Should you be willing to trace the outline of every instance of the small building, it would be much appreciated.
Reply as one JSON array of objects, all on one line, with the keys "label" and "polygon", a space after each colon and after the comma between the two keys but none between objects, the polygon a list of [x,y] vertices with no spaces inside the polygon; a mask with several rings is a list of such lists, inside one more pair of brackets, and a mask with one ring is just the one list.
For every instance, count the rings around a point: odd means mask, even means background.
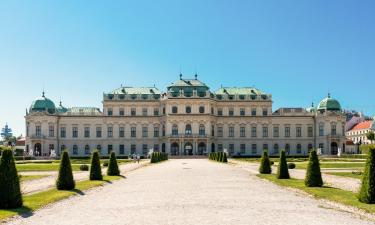
[{"label": "small building", "polygon": [[370,144],[371,142],[372,141],[368,140],[366,135],[371,131],[375,131],[375,125],[374,120],[366,120],[355,125],[353,128],[346,132],[346,135],[347,139],[351,140],[355,144]]}]

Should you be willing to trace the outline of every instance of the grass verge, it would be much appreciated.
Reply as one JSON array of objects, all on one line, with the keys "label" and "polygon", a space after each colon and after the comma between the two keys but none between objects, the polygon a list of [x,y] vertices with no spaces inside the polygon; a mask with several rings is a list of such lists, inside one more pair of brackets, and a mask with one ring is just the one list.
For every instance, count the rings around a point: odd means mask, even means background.
[{"label": "grass verge", "polygon": [[352,192],[331,187],[325,186],[321,188],[317,188],[305,187],[304,180],[295,179],[291,179],[281,180],[276,178],[275,175],[269,175],[259,174],[258,177],[268,180],[280,186],[298,189],[303,191],[309,194],[318,199],[323,199],[343,204],[348,206],[357,208],[369,213],[375,213],[375,205],[367,204],[359,202],[357,198],[357,193]]},{"label": "grass verge", "polygon": [[0,221],[4,220],[17,215],[32,215],[33,211],[37,210],[47,205],[75,195],[84,195],[83,191],[96,187],[101,186],[107,183],[111,183],[112,181],[117,180],[121,178],[121,176],[104,176],[102,181],[93,181],[87,180],[76,183],[76,189],[69,191],[61,191],[54,189],[34,194],[23,197],[24,202],[24,206],[20,208],[7,210],[0,210]]},{"label": "grass verge", "polygon": [[40,179],[49,176],[47,175],[19,175],[20,181],[22,182],[34,180]]},{"label": "grass verge", "polygon": [[362,179],[362,175],[358,174],[359,173],[345,172],[325,172],[326,174],[338,176],[345,177],[353,178],[358,179]]}]

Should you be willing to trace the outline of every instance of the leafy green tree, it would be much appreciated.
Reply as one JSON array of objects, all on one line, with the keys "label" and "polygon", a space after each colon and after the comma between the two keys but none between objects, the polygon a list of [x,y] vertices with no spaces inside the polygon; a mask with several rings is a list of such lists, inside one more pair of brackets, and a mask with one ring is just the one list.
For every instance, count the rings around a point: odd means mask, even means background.
[{"label": "leafy green tree", "polygon": [[290,177],[288,169],[288,166],[285,153],[285,150],[282,150],[280,153],[280,158],[278,167],[277,176],[278,179],[289,179]]},{"label": "leafy green tree", "polygon": [[120,175],[120,171],[118,165],[116,157],[115,152],[111,152],[110,156],[109,163],[107,171],[107,175],[112,176],[118,176]]},{"label": "leafy green tree", "polygon": [[259,173],[262,174],[271,174],[272,172],[271,163],[268,155],[268,151],[266,150],[264,150],[262,155],[259,169]]},{"label": "leafy green tree", "polygon": [[103,178],[101,168],[100,158],[98,150],[95,150],[92,155],[91,159],[90,174],[90,180],[103,180]]},{"label": "leafy green tree", "polygon": [[305,182],[305,186],[310,187],[319,187],[323,186],[323,182],[321,174],[320,165],[319,160],[315,149],[310,152],[309,160],[306,172]]},{"label": "leafy green tree", "polygon": [[58,177],[56,181],[56,186],[58,190],[71,190],[75,188],[75,182],[73,176],[71,164],[68,152],[65,150],[62,155],[61,158],[59,172]]},{"label": "leafy green tree", "polygon": [[23,205],[23,201],[21,192],[20,187],[20,183],[18,175],[15,164],[12,150],[8,148],[4,148],[2,154],[0,161],[0,209],[9,209],[18,208]]},{"label": "leafy green tree", "polygon": [[369,151],[364,172],[362,179],[362,183],[360,191],[358,197],[359,201],[369,204],[374,204],[375,202],[375,148],[371,148]]},{"label": "leafy green tree", "polygon": [[371,131],[367,133],[366,136],[369,141],[370,139],[370,141],[372,144],[375,139],[375,133],[372,131]]}]

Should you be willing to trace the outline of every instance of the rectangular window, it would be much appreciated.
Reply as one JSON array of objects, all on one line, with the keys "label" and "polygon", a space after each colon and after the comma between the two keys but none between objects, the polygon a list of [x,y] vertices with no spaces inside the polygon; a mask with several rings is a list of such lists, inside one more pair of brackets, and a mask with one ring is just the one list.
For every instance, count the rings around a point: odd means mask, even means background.
[{"label": "rectangular window", "polygon": [[273,137],[278,138],[279,136],[279,127],[278,126],[274,126],[273,129]]},{"label": "rectangular window", "polygon": [[331,127],[331,135],[333,135],[333,136],[337,134],[336,124],[332,124]]},{"label": "rectangular window", "polygon": [[62,138],[66,138],[66,128],[65,127],[61,127],[60,132],[61,139]]},{"label": "rectangular window", "polygon": [[252,144],[252,154],[257,154],[257,144]]},{"label": "rectangular window", "polygon": [[148,137],[148,127],[142,127],[142,137]]},{"label": "rectangular window", "polygon": [[90,138],[90,127],[85,127],[84,130],[84,137],[86,138]]},{"label": "rectangular window", "polygon": [[268,137],[268,127],[263,127],[262,129],[263,137]]},{"label": "rectangular window", "polygon": [[125,146],[122,144],[120,144],[119,147],[119,154],[123,155],[124,153],[125,155]]},{"label": "rectangular window", "polygon": [[290,127],[288,126],[286,127],[285,128],[285,137],[290,137]]},{"label": "rectangular window", "polygon": [[147,155],[148,153],[148,145],[147,144],[143,144],[142,147],[142,153],[143,155]]},{"label": "rectangular window", "polygon": [[234,144],[229,144],[229,154],[232,155],[234,154]]},{"label": "rectangular window", "polygon": [[222,152],[223,150],[223,144],[218,144],[218,152]]},{"label": "rectangular window", "polygon": [[54,125],[49,125],[49,137],[54,137]]},{"label": "rectangular window", "polygon": [[131,152],[132,156],[134,154],[136,154],[136,146],[137,145],[133,144],[131,146]]},{"label": "rectangular window", "polygon": [[267,150],[268,152],[268,144],[263,144],[263,150]]},{"label": "rectangular window", "polygon": [[254,125],[251,129],[251,136],[254,138],[258,137],[257,136],[257,127],[255,126]]},{"label": "rectangular window", "polygon": [[229,137],[234,137],[234,127],[229,127]]},{"label": "rectangular window", "polygon": [[251,115],[254,116],[258,115],[257,114],[256,109],[252,109],[251,111]]},{"label": "rectangular window", "polygon": [[242,154],[246,154],[246,144],[240,144],[240,153]]},{"label": "rectangular window", "polygon": [[125,114],[125,112],[123,108],[120,108],[119,110],[119,114],[120,116],[124,116]]},{"label": "rectangular window", "polygon": [[96,127],[96,136],[97,138],[101,138],[102,136],[102,128],[100,127]]},{"label": "rectangular window", "polygon": [[246,137],[246,128],[244,127],[240,127],[240,137]]},{"label": "rectangular window", "polygon": [[131,108],[131,116],[136,116],[136,108]]},{"label": "rectangular window", "polygon": [[230,109],[229,110],[229,116],[234,116],[234,109],[232,108]]},{"label": "rectangular window", "polygon": [[241,116],[245,116],[245,109],[243,108],[240,109],[240,114]]},{"label": "rectangular window", "polygon": [[125,137],[125,128],[123,127],[119,127],[119,137],[121,138]]},{"label": "rectangular window", "polygon": [[41,126],[36,126],[36,136],[39,137],[41,136]]},{"label": "rectangular window", "polygon": [[298,126],[297,128],[296,126],[296,137],[302,137],[302,128]]},{"label": "rectangular window", "polygon": [[159,137],[159,127],[154,127],[154,137]]},{"label": "rectangular window", "polygon": [[154,144],[154,150],[155,152],[159,152],[159,145],[158,144]]},{"label": "rectangular window", "polygon": [[74,138],[78,138],[78,127],[73,127],[72,130],[72,137]]},{"label": "rectangular window", "polygon": [[319,124],[319,136],[324,136],[324,124]]},{"label": "rectangular window", "polygon": [[313,127],[309,126],[308,129],[308,137],[313,137]]},{"label": "rectangular window", "polygon": [[218,135],[217,133],[218,137],[223,137],[223,127],[218,127],[217,130]]},{"label": "rectangular window", "polygon": [[108,110],[108,116],[113,116],[113,110],[114,109],[110,108]]},{"label": "rectangular window", "polygon": [[108,146],[107,150],[108,156],[113,150],[113,145],[108,145],[107,148]]},{"label": "rectangular window", "polygon": [[108,138],[112,138],[113,136],[113,127],[108,127],[107,130],[107,134]]},{"label": "rectangular window", "polygon": [[136,137],[136,127],[131,127],[131,137],[134,138]]},{"label": "rectangular window", "polygon": [[154,116],[158,116],[159,114],[159,109],[158,108],[154,108]]},{"label": "rectangular window", "polygon": [[319,149],[321,149],[321,153],[324,154],[324,143],[319,143]]},{"label": "rectangular window", "polygon": [[142,114],[143,116],[147,116],[148,113],[147,108],[143,108],[142,110]]},{"label": "rectangular window", "polygon": [[223,113],[222,109],[218,109],[218,116],[222,116],[223,114]]},{"label": "rectangular window", "polygon": [[263,116],[267,116],[268,114],[268,110],[267,109],[263,109],[263,114],[262,112]]}]

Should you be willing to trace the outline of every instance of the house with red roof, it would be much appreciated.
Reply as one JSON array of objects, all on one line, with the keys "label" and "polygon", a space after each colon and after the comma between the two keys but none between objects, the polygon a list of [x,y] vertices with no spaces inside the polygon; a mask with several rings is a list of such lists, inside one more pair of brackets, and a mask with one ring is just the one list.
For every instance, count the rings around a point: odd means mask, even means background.
[{"label": "house with red roof", "polygon": [[353,141],[354,144],[369,144],[372,142],[371,141],[367,139],[366,135],[371,131],[375,132],[375,124],[374,120],[366,120],[364,121],[359,123],[354,126],[353,128],[346,132],[346,138],[352,141]]}]

